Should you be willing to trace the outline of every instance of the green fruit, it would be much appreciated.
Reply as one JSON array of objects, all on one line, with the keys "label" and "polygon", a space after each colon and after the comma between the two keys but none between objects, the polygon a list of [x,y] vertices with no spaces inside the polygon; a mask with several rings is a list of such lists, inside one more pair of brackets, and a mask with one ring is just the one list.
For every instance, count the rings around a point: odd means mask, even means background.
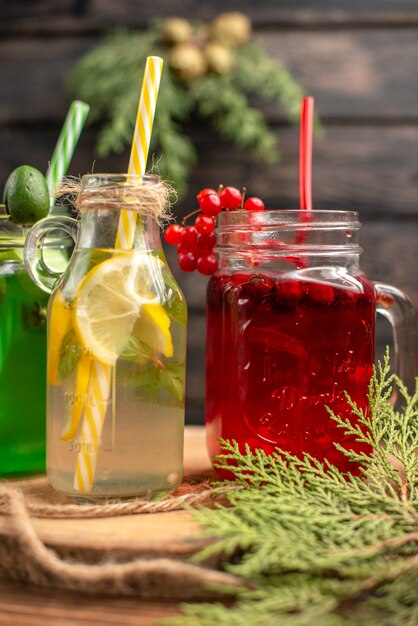
[{"label": "green fruit", "polygon": [[45,177],[38,169],[27,165],[23,165],[16,168],[9,176],[6,182],[3,197],[3,202],[6,207],[6,211],[11,215],[11,220],[17,224],[21,224],[30,225],[45,217],[48,213],[50,205],[49,192]]}]

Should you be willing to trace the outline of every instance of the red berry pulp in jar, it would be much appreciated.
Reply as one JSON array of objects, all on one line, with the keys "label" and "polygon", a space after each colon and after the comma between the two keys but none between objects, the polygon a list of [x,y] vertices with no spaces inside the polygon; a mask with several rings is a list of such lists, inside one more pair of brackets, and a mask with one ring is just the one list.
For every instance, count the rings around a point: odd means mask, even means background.
[{"label": "red berry pulp in jar", "polygon": [[343,471],[358,472],[358,467],[334,447],[335,442],[358,452],[370,452],[368,446],[346,435],[330,418],[325,405],[344,418],[355,420],[345,398],[344,391],[362,408],[367,410],[366,395],[374,361],[375,298],[373,287],[364,275],[346,277],[343,287],[321,278],[304,280],[258,274],[213,275],[208,285],[207,324],[207,372],[206,415],[209,451],[212,457],[220,453],[219,437],[235,440],[243,447],[247,442],[252,449],[261,448],[270,454],[277,447],[299,456],[307,452],[321,461],[326,459]]}]

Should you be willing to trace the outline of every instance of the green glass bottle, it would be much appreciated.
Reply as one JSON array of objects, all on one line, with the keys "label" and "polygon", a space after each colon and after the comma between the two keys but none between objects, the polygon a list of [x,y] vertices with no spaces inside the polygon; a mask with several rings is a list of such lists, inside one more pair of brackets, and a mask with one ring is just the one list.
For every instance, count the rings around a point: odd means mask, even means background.
[{"label": "green glass bottle", "polygon": [[25,229],[11,223],[7,215],[0,215],[0,475],[45,472],[45,453],[46,375],[46,309],[48,301],[48,295],[37,287],[28,276],[23,261],[23,249],[25,238]]}]

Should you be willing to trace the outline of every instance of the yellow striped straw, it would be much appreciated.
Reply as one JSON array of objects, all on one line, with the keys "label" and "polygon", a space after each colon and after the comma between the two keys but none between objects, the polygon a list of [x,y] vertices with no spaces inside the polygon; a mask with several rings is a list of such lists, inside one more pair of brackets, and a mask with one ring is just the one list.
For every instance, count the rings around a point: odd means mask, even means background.
[{"label": "yellow striped straw", "polygon": [[[163,65],[163,60],[159,57],[151,56],[147,58],[139,101],[128,169],[128,174],[137,175],[145,175],[153,124],[155,113]],[[128,249],[132,247],[134,238],[137,220],[137,212],[128,210],[122,210],[119,223],[116,241],[116,248]]]},{"label": "yellow striped straw", "polygon": [[[85,407],[80,437],[81,449],[77,457],[74,481],[74,488],[84,494],[92,492],[96,468],[97,456],[100,445],[101,435],[108,404],[114,370],[111,366],[102,364],[97,361],[93,361],[90,375],[88,396],[89,400],[89,405]],[[152,56],[147,58],[139,101],[128,169],[128,174],[135,175],[141,175],[145,174],[153,124],[157,101],[163,65],[163,61],[160,57]],[[118,249],[130,249],[133,245],[137,220],[137,212],[128,210],[121,210],[115,246]]]},{"label": "yellow striped straw", "polygon": [[89,493],[92,489],[96,470],[97,456],[100,445],[100,440],[107,408],[108,400],[111,384],[112,368],[95,360],[92,363],[92,367],[90,377],[88,395],[88,401],[84,408],[84,416],[81,429],[80,438],[80,451],[77,456],[76,467],[74,481],[74,488],[83,493]]}]

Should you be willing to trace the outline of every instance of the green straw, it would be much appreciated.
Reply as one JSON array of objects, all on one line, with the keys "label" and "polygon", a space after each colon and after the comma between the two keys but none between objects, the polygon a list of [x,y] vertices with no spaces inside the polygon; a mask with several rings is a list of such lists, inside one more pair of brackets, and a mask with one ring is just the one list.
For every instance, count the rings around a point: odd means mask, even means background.
[{"label": "green straw", "polygon": [[62,182],[63,178],[66,174],[80,136],[90,109],[89,105],[81,101],[72,101],[59,137],[46,174],[46,178],[51,198],[51,210],[55,203],[55,188]]}]

